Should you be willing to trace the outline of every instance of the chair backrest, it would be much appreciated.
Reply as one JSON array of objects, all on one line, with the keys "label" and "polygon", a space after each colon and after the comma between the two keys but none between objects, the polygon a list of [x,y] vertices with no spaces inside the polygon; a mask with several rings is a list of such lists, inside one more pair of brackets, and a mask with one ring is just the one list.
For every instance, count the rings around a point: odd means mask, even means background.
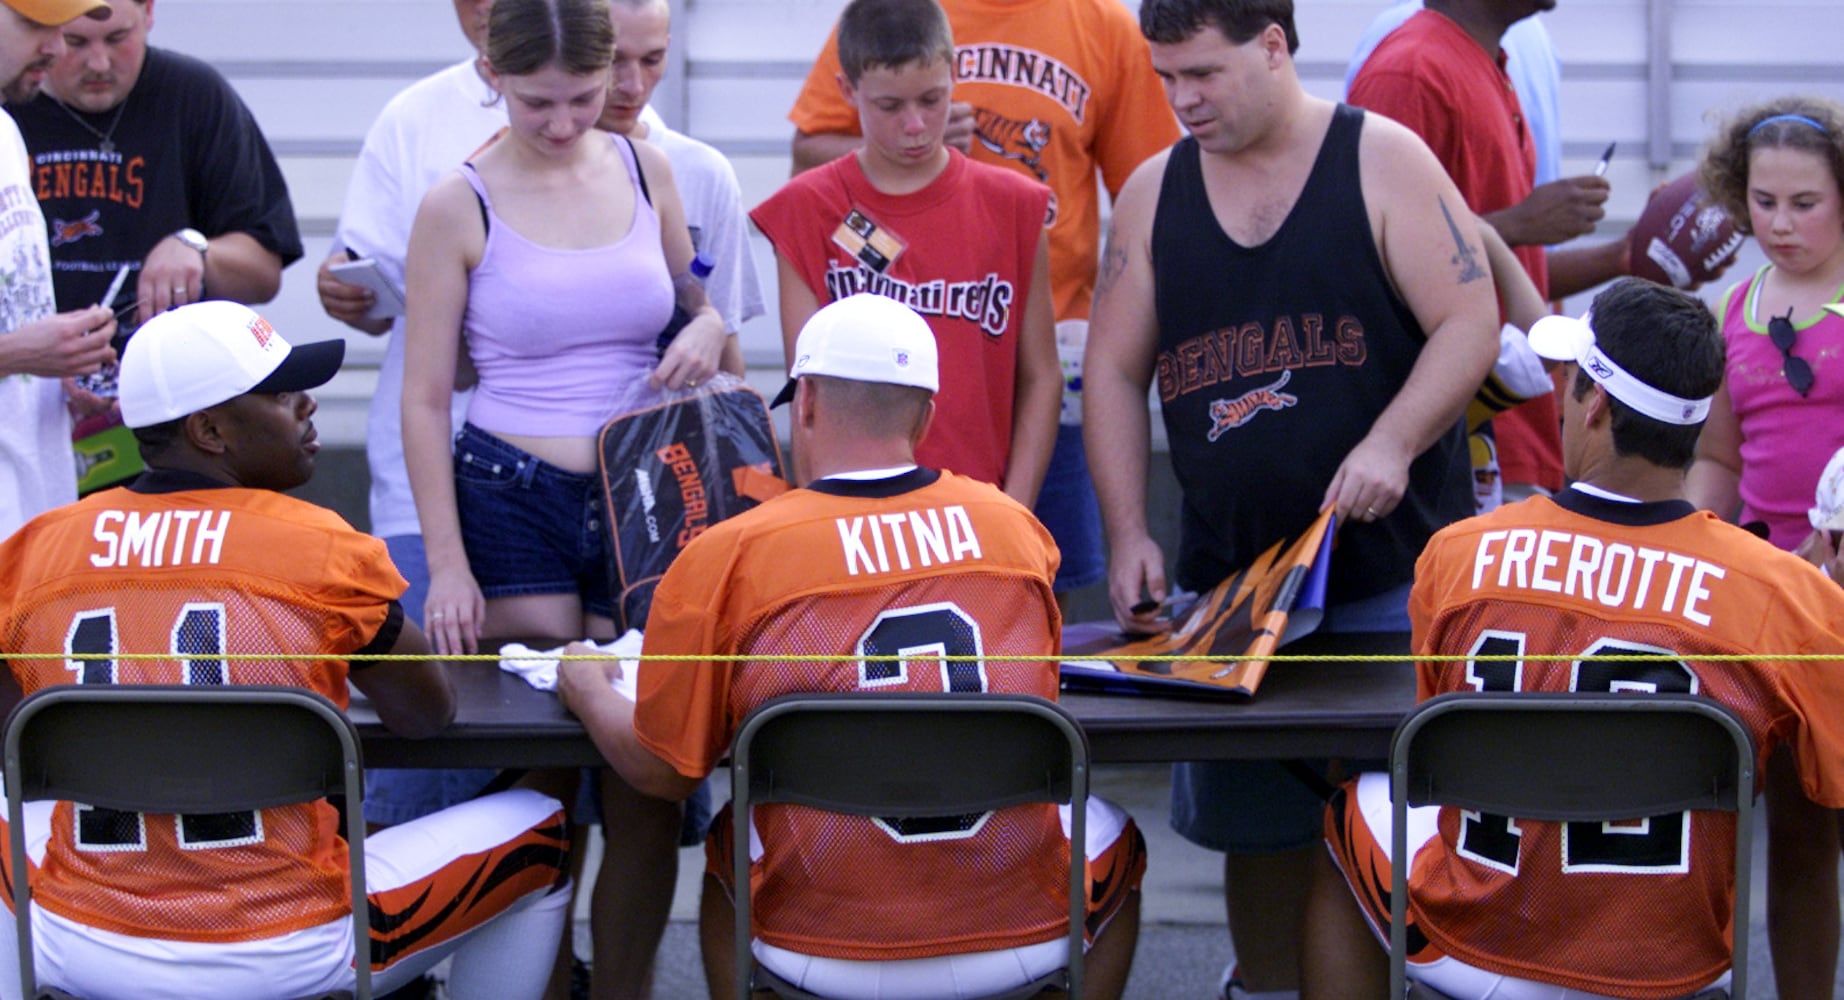
[{"label": "chair backrest", "polygon": [[1731,996],[1746,996],[1746,950],[1755,751],[1751,734],[1734,712],[1717,701],[1691,694],[1462,692],[1432,698],[1412,711],[1397,729],[1391,751],[1392,801],[1391,996],[1404,995],[1408,858],[1407,811],[1410,806],[1447,805],[1524,819],[1559,822],[1633,819],[1693,810],[1737,812],[1735,906]]},{"label": "chair backrest", "polygon": [[[115,809],[159,814],[214,813],[261,809],[331,797],[343,797],[348,841],[358,999],[369,998],[369,929],[364,877],[361,750],[355,730],[340,708],[312,690],[276,686],[200,685],[61,685],[43,689],[24,699],[6,720],[4,748],[14,886],[15,915],[30,913],[23,808],[26,801],[56,799]],[[22,995],[36,996],[29,919],[18,919]]]},{"label": "chair backrest", "polygon": [[1068,985],[1071,996],[1081,996],[1083,929],[1086,909],[1085,812],[1089,781],[1087,741],[1074,718],[1054,703],[1033,696],[978,693],[833,693],[785,695],[758,707],[741,726],[732,750],[734,871],[739,997],[749,996],[752,969],[748,808],[762,803],[791,803],[846,814],[909,817],[983,812],[1033,802],[1072,803]]}]

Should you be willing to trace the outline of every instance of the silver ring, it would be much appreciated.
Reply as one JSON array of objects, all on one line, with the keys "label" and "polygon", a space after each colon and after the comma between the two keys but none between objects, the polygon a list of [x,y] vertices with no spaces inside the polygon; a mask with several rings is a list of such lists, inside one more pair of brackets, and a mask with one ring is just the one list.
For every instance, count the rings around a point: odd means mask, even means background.
[{"label": "silver ring", "polygon": [[1377,509],[1373,507],[1367,507],[1366,512],[1369,517],[1374,518],[1379,516]]},{"label": "silver ring", "polygon": [[694,378],[692,379],[688,379],[687,384],[688,387],[696,387],[698,384],[698,380]]},{"label": "silver ring", "polygon": [[171,289],[171,294],[174,298],[187,293],[187,289],[183,287],[175,287]]},{"label": "silver ring", "polygon": [[444,618],[444,612],[438,611],[430,613],[431,620],[440,620]]}]

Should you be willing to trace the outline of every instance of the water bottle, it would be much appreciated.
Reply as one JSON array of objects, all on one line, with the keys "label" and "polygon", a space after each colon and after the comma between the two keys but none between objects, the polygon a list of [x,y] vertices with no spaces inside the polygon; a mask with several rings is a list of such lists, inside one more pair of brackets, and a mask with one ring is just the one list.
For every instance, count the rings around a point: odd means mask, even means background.
[{"label": "water bottle", "polygon": [[[656,346],[658,356],[662,357],[676,336],[691,320],[691,314],[675,302],[673,312],[670,320],[657,339]],[[691,276],[702,288],[714,268],[714,263],[701,250],[695,256],[688,269]]]}]

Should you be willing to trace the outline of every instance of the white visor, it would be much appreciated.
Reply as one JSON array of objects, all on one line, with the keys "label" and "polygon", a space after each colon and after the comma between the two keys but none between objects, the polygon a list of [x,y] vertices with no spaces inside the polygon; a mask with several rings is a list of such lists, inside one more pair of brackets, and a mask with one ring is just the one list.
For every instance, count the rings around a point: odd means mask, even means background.
[{"label": "white visor", "polygon": [[1689,426],[1703,422],[1709,411],[1712,397],[1690,400],[1667,393],[1644,382],[1614,362],[1598,349],[1590,314],[1580,318],[1552,315],[1542,317],[1530,329],[1528,337],[1531,348],[1539,355],[1550,360],[1574,362],[1613,397],[1646,416],[1664,423]]}]

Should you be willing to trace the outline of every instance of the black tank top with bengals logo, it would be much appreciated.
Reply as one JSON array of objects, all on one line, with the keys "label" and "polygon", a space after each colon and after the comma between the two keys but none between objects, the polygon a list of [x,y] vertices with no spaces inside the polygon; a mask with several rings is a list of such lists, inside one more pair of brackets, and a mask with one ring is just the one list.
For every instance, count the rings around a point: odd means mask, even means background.
[{"label": "black tank top with bengals logo", "polygon": [[[1338,467],[1405,382],[1427,338],[1405,303],[1395,294],[1385,274],[1368,220],[1359,180],[1358,147],[1364,112],[1340,105],[1299,198],[1274,236],[1258,247],[1239,246],[1218,225],[1204,188],[1197,142],[1187,137],[1172,149],[1164,175],[1151,240],[1158,327],[1157,386],[1176,475],[1183,494],[1177,581],[1199,591],[1247,564],[1277,540],[1294,537],[1311,522]],[[1376,594],[1410,580],[1415,559],[1434,530],[1473,512],[1468,462],[1462,427],[1457,423],[1411,465],[1409,490],[1400,508],[1379,523],[1341,526],[1327,600],[1335,604]]]}]

